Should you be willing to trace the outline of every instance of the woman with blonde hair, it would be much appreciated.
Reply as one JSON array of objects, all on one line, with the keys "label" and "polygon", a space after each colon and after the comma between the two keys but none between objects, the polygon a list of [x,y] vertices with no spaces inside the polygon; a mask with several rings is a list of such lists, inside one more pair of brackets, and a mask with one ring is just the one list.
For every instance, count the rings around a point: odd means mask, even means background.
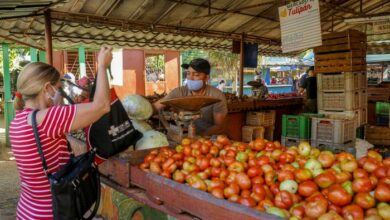
[{"label": "woman with blonde hair", "polygon": [[40,138],[44,156],[46,160],[49,172],[54,173],[60,169],[69,159],[69,153],[67,149],[67,141],[65,137],[65,133],[85,127],[93,123],[110,110],[110,99],[108,79],[107,80],[106,69],[111,62],[112,58],[111,48],[102,47],[98,56],[98,69],[96,90],[93,102],[63,106],[57,105],[60,98],[59,91],[61,85],[59,72],[52,66],[41,62],[27,64],[18,76],[17,85],[18,94],[14,104],[17,111],[15,119],[11,122],[10,129],[10,137],[12,150],[15,157],[20,179],[20,188],[21,194],[17,208],[17,219],[53,219],[52,198],[49,181],[43,169],[42,162],[40,158],[32,127],[32,112],[38,109],[37,116],[38,133]]}]

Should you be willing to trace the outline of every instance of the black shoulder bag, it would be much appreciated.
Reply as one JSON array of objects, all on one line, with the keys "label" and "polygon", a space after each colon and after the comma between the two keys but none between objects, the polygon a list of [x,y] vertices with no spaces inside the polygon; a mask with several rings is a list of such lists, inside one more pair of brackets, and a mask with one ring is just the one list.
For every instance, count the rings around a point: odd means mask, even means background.
[{"label": "black shoulder bag", "polygon": [[[94,164],[95,156],[95,152],[92,150],[78,156],[74,155],[68,143],[68,149],[70,153],[70,158],[67,164],[66,164],[53,174],[49,173],[46,161],[42,149],[37,127],[36,115],[37,111],[36,109],[32,114],[32,124],[40,158],[41,158],[44,170],[49,180],[52,196],[52,202],[54,219],[59,220],[91,219],[96,215],[100,200],[100,177],[96,165]],[[89,217],[84,218],[84,215],[89,211],[91,211]],[[94,204],[93,211],[90,210]]]}]

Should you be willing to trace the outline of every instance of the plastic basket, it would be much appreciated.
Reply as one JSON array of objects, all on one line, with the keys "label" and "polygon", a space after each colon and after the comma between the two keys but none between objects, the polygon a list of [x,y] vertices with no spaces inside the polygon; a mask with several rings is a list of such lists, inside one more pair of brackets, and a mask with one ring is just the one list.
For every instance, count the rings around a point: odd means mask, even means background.
[{"label": "plastic basket", "polygon": [[324,111],[322,110],[318,112],[321,113],[325,115],[325,117],[329,118],[340,119],[351,119],[355,120],[356,126],[357,127],[367,124],[367,108],[361,108],[356,110],[350,111]]},{"label": "plastic basket", "polygon": [[289,147],[294,146],[298,146],[300,142],[306,141],[308,142],[309,140],[308,139],[304,139],[294,138],[286,137],[282,136],[281,139],[281,144],[284,146]]},{"label": "plastic basket", "polygon": [[309,139],[310,137],[310,129],[311,125],[310,118],[305,116],[299,115],[298,116],[294,115],[283,115],[282,118],[282,136],[292,138],[305,139]]},{"label": "plastic basket", "polygon": [[242,129],[242,141],[245,142],[249,142],[257,138],[264,138],[264,134],[265,128],[262,126],[243,126]]},{"label": "plastic basket", "polygon": [[389,124],[389,115],[376,115],[376,125],[381,126],[388,126]]},{"label": "plastic basket", "polygon": [[347,152],[353,154],[355,157],[356,153],[355,142],[353,141],[349,141],[348,143],[342,144],[336,144],[314,140],[312,138],[311,142],[311,146],[319,149],[322,151],[326,151],[324,150],[330,151],[334,153]]},{"label": "plastic basket", "polygon": [[343,119],[321,118],[312,118],[311,139],[321,142],[325,142],[333,144],[344,144],[350,141],[355,140],[356,132],[356,123],[354,119]]},{"label": "plastic basket", "polygon": [[389,114],[390,107],[390,103],[386,102],[376,102],[376,109],[375,111],[376,115],[384,115],[388,116]]},{"label": "plastic basket", "polygon": [[275,111],[273,110],[264,110],[266,111],[251,112],[247,112],[246,117],[246,123],[247,125],[258,126],[271,126],[275,124]]},{"label": "plastic basket", "polygon": [[345,72],[343,73],[326,73],[318,74],[317,77],[317,87],[318,91],[323,92],[345,92],[360,89],[365,89],[367,86],[366,72]]},{"label": "plastic basket", "polygon": [[345,111],[349,111],[354,110],[360,108],[360,100],[361,102],[359,90],[353,90],[355,91],[341,92],[319,92],[317,96],[318,109],[321,110],[328,110]]}]

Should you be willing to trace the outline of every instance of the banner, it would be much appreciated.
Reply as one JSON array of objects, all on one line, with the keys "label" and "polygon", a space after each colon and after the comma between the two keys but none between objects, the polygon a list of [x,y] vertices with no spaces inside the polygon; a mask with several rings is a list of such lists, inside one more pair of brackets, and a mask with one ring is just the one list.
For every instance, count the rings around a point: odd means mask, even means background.
[{"label": "banner", "polygon": [[283,53],[291,52],[314,47],[322,45],[320,13],[318,0],[302,0],[293,2],[279,8],[279,12],[281,31],[282,49]]}]

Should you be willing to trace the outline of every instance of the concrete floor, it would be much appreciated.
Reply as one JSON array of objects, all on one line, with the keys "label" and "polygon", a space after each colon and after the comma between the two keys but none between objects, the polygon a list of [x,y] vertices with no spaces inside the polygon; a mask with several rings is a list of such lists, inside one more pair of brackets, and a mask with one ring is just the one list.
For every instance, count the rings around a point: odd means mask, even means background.
[{"label": "concrete floor", "polygon": [[15,220],[15,215],[17,203],[19,196],[19,179],[17,170],[16,166],[10,147],[6,146],[5,135],[5,124],[4,115],[0,113],[0,196],[0,220]]}]

